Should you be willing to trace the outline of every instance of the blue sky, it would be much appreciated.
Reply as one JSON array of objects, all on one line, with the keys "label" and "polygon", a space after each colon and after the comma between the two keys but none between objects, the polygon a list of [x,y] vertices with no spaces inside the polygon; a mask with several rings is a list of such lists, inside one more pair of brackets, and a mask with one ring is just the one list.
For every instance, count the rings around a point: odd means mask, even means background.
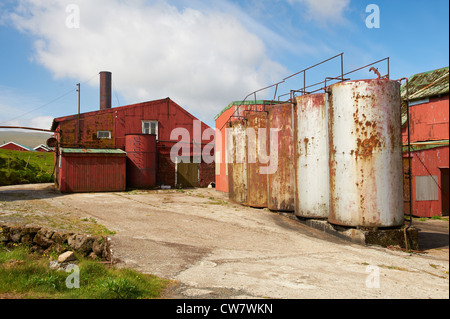
[{"label": "blue sky", "polygon": [[[311,65],[343,52],[345,72],[387,57],[390,62],[390,79],[396,79],[449,65],[449,2],[445,0],[418,1],[410,0],[321,0],[257,0],[176,1],[114,0],[8,0],[0,2],[0,124],[49,128],[53,118],[77,113],[78,98],[75,85],[81,82],[81,112],[97,110],[99,106],[99,72],[105,70],[113,73],[113,107],[169,97],[201,120],[214,127],[214,116],[232,101],[242,99],[250,93],[280,80]],[[335,59],[308,73],[307,84],[340,73],[339,59]],[[375,4],[379,9],[379,28],[368,28],[365,21],[372,12],[365,12],[369,4]],[[279,86],[279,95],[303,86],[302,78],[294,77]],[[365,70],[351,75],[352,79],[375,76]],[[271,98],[275,92],[266,89],[257,98]],[[382,74],[387,73],[385,62],[376,65]]]}]

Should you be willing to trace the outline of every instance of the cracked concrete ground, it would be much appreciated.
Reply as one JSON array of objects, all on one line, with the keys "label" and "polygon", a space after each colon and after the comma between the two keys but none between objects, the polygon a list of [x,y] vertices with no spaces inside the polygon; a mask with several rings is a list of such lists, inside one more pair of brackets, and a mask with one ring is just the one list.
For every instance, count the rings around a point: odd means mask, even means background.
[{"label": "cracked concrete ground", "polygon": [[29,214],[40,215],[42,221],[50,220],[52,216],[60,216],[64,212],[74,218],[91,219],[117,233],[111,236],[113,255],[120,267],[131,267],[137,270],[173,280],[174,284],[164,293],[164,298],[280,298],[284,299],[383,298],[449,298],[448,221],[442,221],[444,230],[438,237],[428,236],[426,254],[414,254],[377,247],[365,247],[345,241],[306,226],[266,209],[255,209],[228,202],[227,194],[211,189],[136,191],[117,193],[61,194],[48,184],[0,187],[0,220],[29,221],[22,216]]}]

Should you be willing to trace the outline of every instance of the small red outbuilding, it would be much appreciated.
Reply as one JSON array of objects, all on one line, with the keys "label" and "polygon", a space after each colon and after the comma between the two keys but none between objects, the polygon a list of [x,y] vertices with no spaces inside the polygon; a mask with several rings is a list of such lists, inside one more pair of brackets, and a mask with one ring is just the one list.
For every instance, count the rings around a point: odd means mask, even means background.
[{"label": "small red outbuilding", "polygon": [[126,152],[115,149],[87,149],[61,148],[57,163],[58,167],[56,178],[61,192],[88,192],[111,191],[124,191],[126,188]]},{"label": "small red outbuilding", "polygon": [[0,149],[10,150],[23,151],[30,151],[34,152],[35,150],[31,148],[20,144],[12,141],[5,143],[2,145],[0,145]]}]

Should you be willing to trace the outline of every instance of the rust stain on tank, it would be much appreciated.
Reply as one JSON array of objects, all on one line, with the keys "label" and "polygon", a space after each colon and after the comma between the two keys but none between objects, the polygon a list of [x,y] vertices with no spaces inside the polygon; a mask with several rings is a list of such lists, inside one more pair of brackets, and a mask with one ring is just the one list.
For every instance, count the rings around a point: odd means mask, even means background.
[{"label": "rust stain on tank", "polygon": [[380,141],[376,136],[373,135],[369,138],[367,138],[362,140],[359,138],[357,138],[357,151],[355,151],[355,156],[361,158],[365,158],[371,156],[375,148],[380,147],[382,145]]},{"label": "rust stain on tank", "polygon": [[228,124],[231,133],[228,137],[228,143],[232,144],[227,146],[231,156],[230,157],[231,162],[227,162],[228,168],[229,198],[233,201],[245,205],[247,198],[247,176],[245,152],[245,121],[241,120],[234,120]]},{"label": "rust stain on tank", "polygon": [[303,141],[304,141],[305,151],[306,156],[308,153],[308,144],[309,140],[306,136]]},{"label": "rust stain on tank", "polygon": [[[247,136],[247,203],[249,206],[262,208],[267,206],[267,175],[260,172],[260,168],[268,165],[260,160],[268,154],[267,139],[267,112],[250,113],[247,117],[247,129],[253,130],[255,139],[253,141],[251,136]],[[265,131],[266,136],[262,135],[262,131]]]}]

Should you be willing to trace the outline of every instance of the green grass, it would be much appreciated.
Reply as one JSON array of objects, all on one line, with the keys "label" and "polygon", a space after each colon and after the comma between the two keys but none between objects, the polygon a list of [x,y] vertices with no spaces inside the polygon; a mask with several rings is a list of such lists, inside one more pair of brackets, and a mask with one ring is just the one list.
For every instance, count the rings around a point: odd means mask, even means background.
[{"label": "green grass", "polygon": [[168,280],[161,279],[155,276],[140,273],[130,269],[119,269],[114,267],[78,257],[77,265],[79,270],[79,287],[68,288],[66,282],[74,283],[70,278],[74,271],[55,270],[49,268],[49,259],[30,253],[27,246],[18,245],[9,249],[0,245],[0,294],[5,293],[17,295],[23,298],[35,299],[39,298],[56,299],[151,299],[158,298],[165,287],[169,284]]},{"label": "green grass", "polygon": [[52,182],[52,176],[54,165],[54,154],[50,152],[49,153],[43,152],[26,152],[7,150],[0,150],[0,186],[5,185],[11,185],[33,183],[43,183]]}]

